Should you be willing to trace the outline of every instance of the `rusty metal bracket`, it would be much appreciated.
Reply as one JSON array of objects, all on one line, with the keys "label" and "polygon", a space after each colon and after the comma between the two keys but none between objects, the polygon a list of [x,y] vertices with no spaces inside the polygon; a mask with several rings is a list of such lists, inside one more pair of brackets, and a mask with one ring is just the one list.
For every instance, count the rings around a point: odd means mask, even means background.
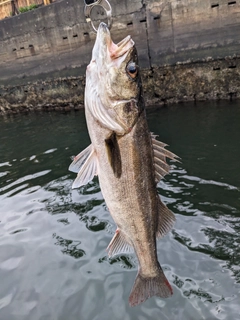
[{"label": "rusty metal bracket", "polygon": [[108,27],[110,30],[112,23],[112,9],[110,3],[106,0],[85,0],[85,8],[84,12],[85,14],[86,20],[92,27],[95,33],[97,33],[97,29],[95,27],[91,18],[91,12],[94,6],[101,6],[105,11],[107,16],[108,22]]}]

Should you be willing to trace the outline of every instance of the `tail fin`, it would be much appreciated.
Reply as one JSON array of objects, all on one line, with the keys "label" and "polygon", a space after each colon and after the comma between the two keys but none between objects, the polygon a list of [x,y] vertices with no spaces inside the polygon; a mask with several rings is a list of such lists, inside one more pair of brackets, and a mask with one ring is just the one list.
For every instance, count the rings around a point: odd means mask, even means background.
[{"label": "tail fin", "polygon": [[135,306],[143,302],[149,298],[153,296],[158,296],[164,298],[170,297],[173,293],[172,287],[171,286],[161,269],[159,269],[159,273],[156,277],[150,278],[146,278],[141,275],[140,272],[138,273],[130,295],[129,298],[129,302],[130,306]]}]

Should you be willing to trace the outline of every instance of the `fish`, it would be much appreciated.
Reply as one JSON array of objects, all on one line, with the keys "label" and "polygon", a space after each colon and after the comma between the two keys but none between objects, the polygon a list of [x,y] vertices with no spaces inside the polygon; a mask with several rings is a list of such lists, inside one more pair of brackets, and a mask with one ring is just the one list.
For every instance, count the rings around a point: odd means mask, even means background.
[{"label": "fish", "polygon": [[98,27],[96,39],[92,52],[92,58],[86,70],[85,103],[85,115],[91,143],[88,147],[77,155],[68,170],[78,173],[72,188],[79,188],[92,180],[94,176],[98,176],[100,187],[107,206],[117,226],[116,231],[107,249],[109,257],[120,254],[127,254],[135,252],[139,265],[138,272],[129,297],[129,306],[136,306],[153,296],[164,298],[170,297],[173,293],[172,287],[168,281],[158,260],[156,239],[162,237],[170,231],[175,221],[175,216],[161,200],[157,190],[157,183],[169,172],[170,167],[166,159],[178,160],[177,156],[165,148],[167,145],[157,140],[157,136],[150,132],[148,127],[136,47],[132,37],[128,36],[116,44],[112,40],[110,32],[106,24],[102,22]]}]

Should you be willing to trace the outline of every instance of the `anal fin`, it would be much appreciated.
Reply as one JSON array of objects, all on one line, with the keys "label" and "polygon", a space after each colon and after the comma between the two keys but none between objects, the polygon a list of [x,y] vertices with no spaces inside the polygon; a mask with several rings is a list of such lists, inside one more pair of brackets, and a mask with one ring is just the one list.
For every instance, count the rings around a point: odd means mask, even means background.
[{"label": "anal fin", "polygon": [[107,248],[109,257],[111,257],[118,254],[126,254],[133,253],[134,251],[133,247],[126,241],[125,237],[122,232],[118,229],[117,229],[114,236],[113,237]]},{"label": "anal fin", "polygon": [[156,233],[157,238],[160,238],[167,234],[172,228],[174,223],[175,223],[176,219],[174,215],[171,210],[170,210],[162,203],[160,199],[159,198],[158,209],[158,224],[157,235]]}]

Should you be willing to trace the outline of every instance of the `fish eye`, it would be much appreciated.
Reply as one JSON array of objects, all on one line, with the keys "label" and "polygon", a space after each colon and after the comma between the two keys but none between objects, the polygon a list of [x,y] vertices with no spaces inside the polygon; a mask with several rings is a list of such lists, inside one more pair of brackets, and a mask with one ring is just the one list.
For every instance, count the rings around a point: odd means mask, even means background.
[{"label": "fish eye", "polygon": [[127,65],[126,70],[129,76],[133,79],[135,79],[137,75],[138,71],[138,68],[135,62],[131,62]]}]

